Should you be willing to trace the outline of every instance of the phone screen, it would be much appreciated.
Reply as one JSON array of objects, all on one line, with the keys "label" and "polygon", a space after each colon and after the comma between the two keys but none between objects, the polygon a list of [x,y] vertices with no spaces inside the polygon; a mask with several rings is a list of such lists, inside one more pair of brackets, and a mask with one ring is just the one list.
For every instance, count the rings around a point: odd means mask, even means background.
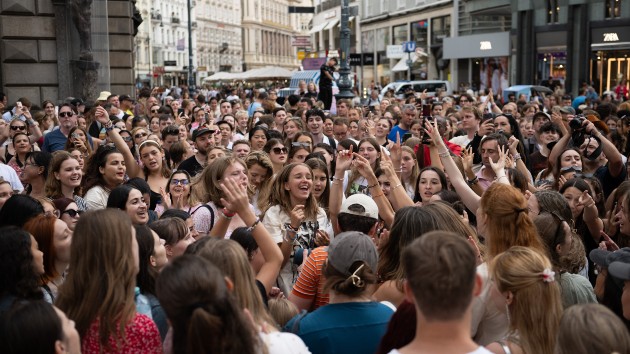
[{"label": "phone screen", "polygon": [[422,107],[422,116],[425,117],[431,116],[430,115],[430,105],[426,104],[423,104]]}]

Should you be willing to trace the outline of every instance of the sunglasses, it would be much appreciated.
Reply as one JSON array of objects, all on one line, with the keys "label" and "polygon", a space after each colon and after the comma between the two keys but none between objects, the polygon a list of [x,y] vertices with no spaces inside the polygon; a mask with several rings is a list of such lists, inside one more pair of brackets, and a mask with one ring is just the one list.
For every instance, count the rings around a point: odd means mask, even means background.
[{"label": "sunglasses", "polygon": [[187,179],[172,179],[170,183],[174,185],[180,185],[185,186],[189,184],[189,180]]},{"label": "sunglasses", "polygon": [[151,113],[158,113],[158,110],[151,110]]},{"label": "sunglasses", "polygon": [[135,134],[134,137],[137,139],[142,138],[148,136],[148,134],[146,133],[137,133],[139,134]]},{"label": "sunglasses", "polygon": [[132,138],[128,136],[122,137],[123,139],[123,141],[128,142],[132,141]]},{"label": "sunglasses", "polygon": [[26,127],[24,126],[10,126],[10,129],[14,131],[21,130],[19,131],[26,130]]},{"label": "sunglasses", "polygon": [[283,147],[282,148],[278,147],[273,147],[272,150],[274,154],[286,154],[288,152],[287,148]]},{"label": "sunglasses", "polygon": [[58,116],[62,118],[65,117],[71,117],[75,114],[72,112],[61,112],[57,115],[60,115]]},{"label": "sunglasses", "polygon": [[69,209],[62,212],[61,211],[61,215],[66,214],[73,218],[77,216],[78,214],[79,216],[84,212],[82,211],[73,209]]}]

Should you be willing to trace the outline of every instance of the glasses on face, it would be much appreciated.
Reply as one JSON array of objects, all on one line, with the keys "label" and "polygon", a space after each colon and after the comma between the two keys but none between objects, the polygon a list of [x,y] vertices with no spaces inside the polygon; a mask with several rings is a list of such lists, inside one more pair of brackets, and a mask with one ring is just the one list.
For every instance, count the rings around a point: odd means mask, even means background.
[{"label": "glasses on face", "polygon": [[26,127],[24,126],[10,126],[10,129],[14,131],[20,130],[21,131],[26,130]]},{"label": "glasses on face", "polygon": [[134,136],[137,140],[138,139],[148,136],[148,134],[146,133],[137,133],[139,134],[135,134]]},{"label": "glasses on face", "polygon": [[66,214],[73,218],[77,217],[77,215],[80,216],[83,212],[83,211],[72,209],[68,209],[62,212],[61,211],[61,215]]},{"label": "glasses on face", "polygon": [[123,141],[128,142],[132,141],[132,138],[128,136],[124,136],[126,137],[122,137]]},{"label": "glasses on face", "polygon": [[24,168],[25,168],[29,166],[33,166],[37,167],[39,166],[32,161],[27,161],[23,164]]},{"label": "glasses on face", "polygon": [[171,182],[172,185],[180,185],[185,186],[189,184],[189,180],[187,179],[172,179]]},{"label": "glasses on face", "polygon": [[286,147],[273,147],[272,150],[274,154],[286,154],[288,151]]},{"label": "glasses on face", "polygon": [[158,112],[157,108],[156,110],[151,110],[151,113],[158,113]]},{"label": "glasses on face", "polygon": [[72,112],[60,112],[59,115],[60,118],[63,118],[68,117],[68,118],[73,116],[75,114]]}]

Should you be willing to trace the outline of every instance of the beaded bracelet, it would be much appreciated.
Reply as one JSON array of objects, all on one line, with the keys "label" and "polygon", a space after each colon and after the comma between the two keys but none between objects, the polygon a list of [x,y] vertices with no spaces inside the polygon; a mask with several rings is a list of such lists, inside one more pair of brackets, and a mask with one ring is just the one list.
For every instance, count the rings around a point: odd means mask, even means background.
[{"label": "beaded bracelet", "polygon": [[377,198],[383,196],[384,196],[384,192],[380,192],[382,193],[372,195],[373,200],[375,198]]},{"label": "beaded bracelet", "polygon": [[450,154],[447,150],[446,152],[439,152],[438,154],[440,158],[446,158],[450,156]]},{"label": "beaded bracelet", "polygon": [[368,185],[367,188],[370,189],[375,187],[379,185],[378,182],[372,185]]},{"label": "beaded bracelet", "polygon": [[247,229],[248,232],[252,232],[256,226],[260,223],[260,219],[258,219],[252,224],[253,225],[248,228]]},{"label": "beaded bracelet", "polygon": [[397,184],[394,188],[393,186],[392,191],[396,189],[397,188],[402,186],[402,183]]}]

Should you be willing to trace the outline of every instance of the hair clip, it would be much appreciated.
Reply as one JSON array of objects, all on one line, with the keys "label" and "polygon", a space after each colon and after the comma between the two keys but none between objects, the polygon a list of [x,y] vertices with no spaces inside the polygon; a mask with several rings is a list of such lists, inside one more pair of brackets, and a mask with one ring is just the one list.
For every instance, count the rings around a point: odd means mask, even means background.
[{"label": "hair clip", "polygon": [[359,267],[358,267],[350,277],[354,286],[360,288],[364,287],[365,283],[356,273],[363,268],[364,264],[363,264]]},{"label": "hair clip", "polygon": [[548,283],[554,282],[555,280],[555,272],[548,268],[545,268],[543,272],[541,273],[543,280],[543,282]]}]

